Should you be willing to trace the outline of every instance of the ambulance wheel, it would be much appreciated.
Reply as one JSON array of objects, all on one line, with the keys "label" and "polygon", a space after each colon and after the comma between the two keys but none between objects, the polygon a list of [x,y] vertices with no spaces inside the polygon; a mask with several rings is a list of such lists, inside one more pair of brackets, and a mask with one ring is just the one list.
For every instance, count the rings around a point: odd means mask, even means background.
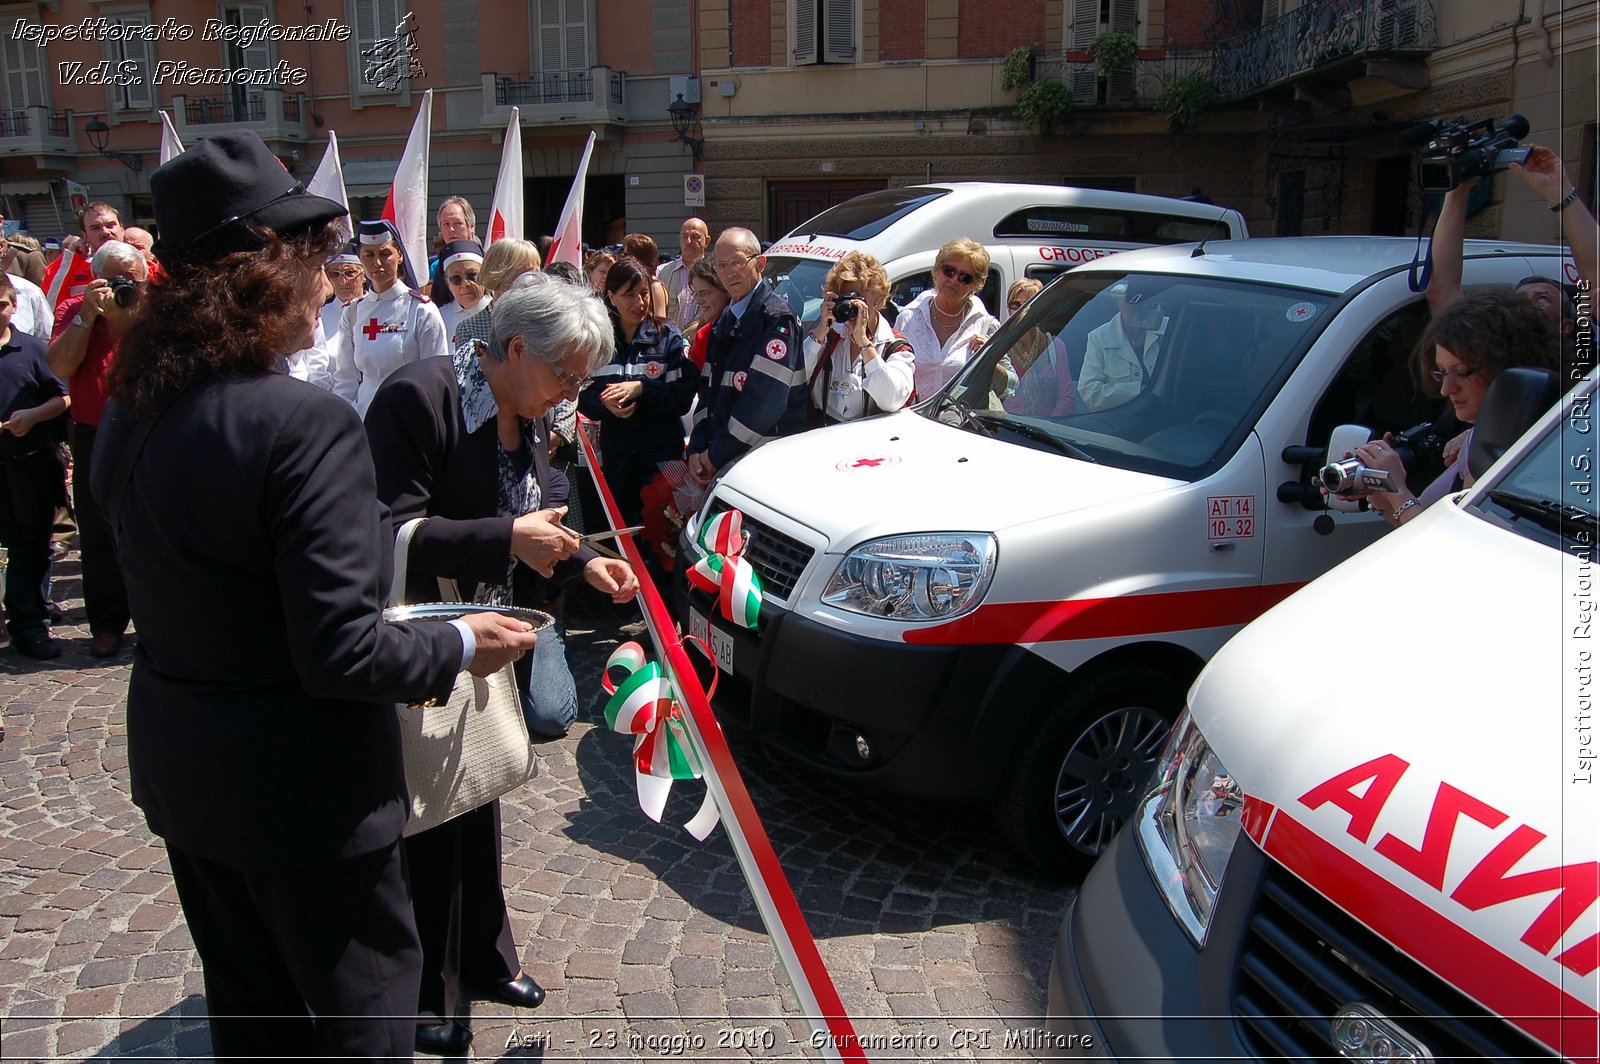
[{"label": "ambulance wheel", "polygon": [[1172,725],[1182,707],[1183,687],[1164,674],[1148,668],[1126,666],[1100,673],[1062,695],[1046,710],[1041,731],[1022,745],[1001,798],[1000,819],[1015,852],[1027,862],[1054,876],[1081,878],[1119,830],[1131,818],[1150,781]]}]

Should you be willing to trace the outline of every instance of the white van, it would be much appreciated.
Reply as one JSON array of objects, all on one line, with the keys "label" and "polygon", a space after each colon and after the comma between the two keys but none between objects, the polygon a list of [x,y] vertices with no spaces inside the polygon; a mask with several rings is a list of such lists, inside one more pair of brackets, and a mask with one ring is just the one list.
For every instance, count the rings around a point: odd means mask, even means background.
[{"label": "white van", "polygon": [[[1083,870],[1130,814],[1196,673],[1230,635],[1279,600],[1381,536],[1386,524],[1374,513],[1329,511],[1312,481],[1338,425],[1403,432],[1438,415],[1438,403],[1417,385],[1409,360],[1428,313],[1405,279],[1415,243],[1401,238],[1324,237],[1241,241],[1124,252],[1061,276],[1009,322],[945,389],[912,409],[777,440],[733,463],[714,484],[699,520],[727,507],[741,510],[752,539],[746,553],[766,590],[756,633],[718,617],[708,596],[682,589],[689,627],[706,639],[724,673],[720,710],[819,771],[917,796],[993,805],[999,824],[1021,855],[1044,868]],[[1126,403],[1071,401],[1093,369],[1086,354],[1129,295],[1156,309],[1162,354]],[[1511,284],[1530,274],[1562,276],[1559,248],[1472,241],[1465,250],[1465,282]],[[1008,397],[991,393],[998,359],[1010,359],[1023,387]],[[1053,370],[1050,406],[1028,407],[1030,375]]]},{"label": "white van", "polygon": [[[1596,778],[1595,672],[1596,444],[1593,377],[1563,406],[1559,403],[1468,491],[1440,503],[1259,618],[1221,649],[1197,679],[1154,782],[1130,824],[1088,876],[1061,929],[1049,983],[1050,1043],[1091,1045],[1106,1058],[1192,1060],[1348,1059],[1378,1061],[1596,1059],[1600,1029],[1600,785]],[[1508,373],[1487,395],[1474,446],[1485,443]]]},{"label": "white van", "polygon": [[939,248],[950,239],[964,236],[984,245],[991,258],[991,273],[978,295],[989,312],[1001,317],[1009,284],[1026,277],[1048,282],[1064,271],[1120,251],[1212,239],[1239,239],[1248,235],[1244,218],[1236,211],[1196,202],[1146,195],[1040,184],[960,182],[902,187],[863,194],[817,215],[768,248],[765,275],[803,321],[818,317],[823,280],[834,263],[853,250],[871,254],[884,265],[891,283],[890,318],[932,284],[932,267]]}]

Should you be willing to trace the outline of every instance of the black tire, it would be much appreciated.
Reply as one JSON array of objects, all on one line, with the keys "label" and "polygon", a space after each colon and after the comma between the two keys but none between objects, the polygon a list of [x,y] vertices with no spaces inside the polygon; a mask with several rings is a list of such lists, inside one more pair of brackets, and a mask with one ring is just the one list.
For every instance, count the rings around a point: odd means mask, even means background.
[{"label": "black tire", "polygon": [[1183,686],[1166,675],[1149,668],[1122,666],[1101,673],[1063,693],[1045,712],[1039,734],[1023,743],[1013,763],[998,808],[1000,824],[1017,855],[1046,874],[1077,879],[1085,874],[1124,823],[1131,817],[1147,786],[1183,701]]}]

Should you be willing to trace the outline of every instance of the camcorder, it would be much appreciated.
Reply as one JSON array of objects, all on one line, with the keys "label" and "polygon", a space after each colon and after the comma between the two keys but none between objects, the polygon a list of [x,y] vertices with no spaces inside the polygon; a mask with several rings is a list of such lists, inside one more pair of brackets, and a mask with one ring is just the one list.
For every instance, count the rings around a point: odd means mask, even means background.
[{"label": "camcorder", "polygon": [[832,307],[832,316],[834,321],[842,323],[849,322],[859,315],[860,305],[855,296],[845,295],[835,296]]},{"label": "camcorder", "polygon": [[119,308],[126,309],[131,306],[138,294],[139,283],[126,277],[118,276],[110,279],[110,284],[113,291],[113,301]]},{"label": "camcorder", "polygon": [[[1444,441],[1432,423],[1423,423],[1393,437],[1390,444],[1403,463],[1409,480],[1430,483],[1443,469],[1442,454]],[[1384,469],[1368,467],[1356,456],[1324,465],[1318,474],[1318,480],[1329,493],[1355,497],[1378,491],[1392,492],[1400,489],[1391,473]]]},{"label": "camcorder", "polygon": [[1431,122],[1415,128],[1410,135],[1413,142],[1426,138],[1419,161],[1418,176],[1421,191],[1425,193],[1446,193],[1469,179],[1486,176],[1506,169],[1513,163],[1524,164],[1531,150],[1518,146],[1530,129],[1528,121],[1519,114],[1512,114],[1499,127],[1492,127],[1492,118],[1469,124],[1463,119]]}]

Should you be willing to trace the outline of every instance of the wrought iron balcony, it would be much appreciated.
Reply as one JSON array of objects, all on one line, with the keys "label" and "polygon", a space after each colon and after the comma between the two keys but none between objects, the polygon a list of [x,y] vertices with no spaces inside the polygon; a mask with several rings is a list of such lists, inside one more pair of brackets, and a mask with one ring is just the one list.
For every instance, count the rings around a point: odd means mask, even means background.
[{"label": "wrought iron balcony", "polygon": [[177,94],[173,96],[173,115],[177,133],[184,142],[216,132],[215,126],[243,126],[257,132],[264,141],[306,141],[308,137],[305,121],[306,108],[303,94],[289,93],[278,87],[268,87],[246,93],[209,97],[199,97]]},{"label": "wrought iron balcony", "polygon": [[1255,29],[1219,42],[1212,74],[1221,99],[1237,99],[1302,76],[1354,61],[1387,57],[1418,57],[1437,47],[1437,14],[1433,0],[1315,0]]},{"label": "wrought iron balcony", "polygon": [[70,113],[61,111],[52,111],[43,106],[0,110],[0,153],[8,155],[70,155],[76,151],[70,124]]},{"label": "wrought iron balcony", "polygon": [[1117,72],[1105,77],[1100,76],[1092,59],[1078,57],[1084,53],[1069,52],[1065,59],[1040,59],[1036,67],[1036,76],[1041,80],[1047,77],[1057,77],[1066,83],[1071,93],[1075,109],[1152,108],[1166,85],[1197,71],[1211,71],[1214,54],[1208,51],[1168,51],[1160,58],[1138,58],[1131,69]]},{"label": "wrought iron balcony", "polygon": [[604,66],[542,72],[521,75],[501,75],[486,72],[483,76],[484,107],[483,126],[504,124],[510,107],[518,106],[522,124],[528,126],[593,123],[625,124],[626,106],[626,74]]}]

